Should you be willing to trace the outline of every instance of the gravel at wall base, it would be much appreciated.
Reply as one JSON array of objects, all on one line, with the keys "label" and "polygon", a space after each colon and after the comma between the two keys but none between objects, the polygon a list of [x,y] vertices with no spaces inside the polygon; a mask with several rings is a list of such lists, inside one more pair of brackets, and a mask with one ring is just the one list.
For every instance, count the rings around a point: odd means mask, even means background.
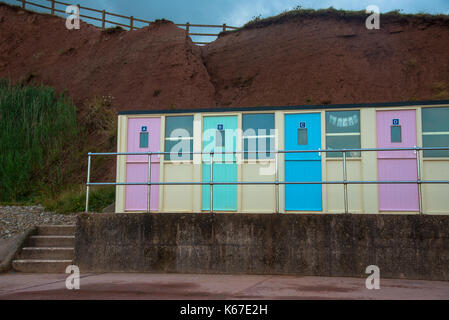
[{"label": "gravel at wall base", "polygon": [[38,205],[39,206],[0,206],[0,239],[7,239],[15,235],[20,233],[33,226],[42,225],[67,225],[76,224],[76,213],[70,214],[60,214],[52,212],[46,212],[42,206]]}]

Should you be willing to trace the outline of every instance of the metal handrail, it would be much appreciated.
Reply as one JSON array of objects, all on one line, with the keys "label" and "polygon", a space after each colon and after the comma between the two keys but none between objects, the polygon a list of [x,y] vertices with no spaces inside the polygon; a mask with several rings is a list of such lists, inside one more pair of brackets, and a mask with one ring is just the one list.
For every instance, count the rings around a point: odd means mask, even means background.
[{"label": "metal handrail", "polygon": [[[212,152],[212,153],[217,154],[230,154],[263,153],[299,153],[322,152],[358,152],[385,151],[416,151],[445,150],[449,150],[449,147],[411,147],[409,148],[367,148],[333,149],[300,150],[271,150],[267,152],[255,151],[228,151]],[[155,155],[165,155],[178,154],[181,152],[163,152],[159,151],[157,152],[124,152],[116,153],[112,152],[104,153],[93,153],[89,152],[88,155],[96,156],[99,155],[146,155],[150,154]],[[197,151],[183,151],[182,154],[210,154],[211,152]]]},{"label": "metal handrail", "polygon": [[[317,184],[321,185],[334,184],[343,184],[344,188],[344,207],[345,213],[349,213],[348,202],[348,192],[347,185],[352,184],[418,184],[418,190],[419,213],[423,214],[422,205],[422,192],[421,188],[422,184],[449,184],[449,180],[421,180],[421,160],[420,151],[440,150],[449,150],[449,147],[411,147],[409,148],[361,148],[339,149],[295,150],[278,150],[266,152],[254,151],[222,151],[218,152],[212,151],[208,152],[200,151],[183,151],[182,154],[191,155],[191,154],[210,155],[209,163],[210,165],[210,182],[151,182],[151,155],[177,155],[181,152],[126,152],[88,153],[88,167],[86,187],[86,212],[88,212],[89,202],[89,186],[112,185],[118,186],[135,185],[148,185],[148,213],[150,209],[151,185],[210,185],[210,212],[213,212],[213,185],[276,185],[276,213],[279,213],[279,185],[296,185]],[[347,152],[378,152],[380,151],[415,151],[417,163],[417,180],[411,180],[395,181],[391,180],[381,181],[356,181],[347,179]],[[278,155],[292,153],[310,153],[313,152],[337,152],[342,153],[342,157],[343,181],[279,181],[278,167]],[[214,155],[219,154],[255,154],[253,153],[270,154],[275,153],[275,181],[255,181],[213,182],[213,171]],[[148,182],[90,182],[91,160],[91,156],[109,156],[112,155],[118,156],[123,155],[143,155],[148,156]]]}]

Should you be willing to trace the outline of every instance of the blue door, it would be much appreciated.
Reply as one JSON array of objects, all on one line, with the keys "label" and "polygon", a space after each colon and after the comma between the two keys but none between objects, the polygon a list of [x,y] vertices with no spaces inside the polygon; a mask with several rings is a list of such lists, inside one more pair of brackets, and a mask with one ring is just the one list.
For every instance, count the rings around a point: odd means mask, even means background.
[{"label": "blue door", "polygon": [[[202,182],[210,182],[210,154],[207,152],[234,152],[236,149],[237,116],[209,116],[203,118],[203,150],[207,154],[203,154],[202,177]],[[237,182],[237,169],[236,158],[234,154],[214,154],[213,161],[213,182]],[[237,185],[213,185],[213,210],[220,211],[237,211]],[[203,185],[202,190],[202,210],[210,210],[210,185]]]},{"label": "blue door", "polygon": [[[285,140],[285,150],[317,150],[321,148],[321,117],[320,113],[311,113],[309,114],[289,114],[285,115],[285,130],[284,134]],[[302,182],[313,181],[320,182],[322,178],[321,163],[321,156],[319,152],[310,152],[306,153],[285,153],[285,180],[288,182]],[[301,184],[295,185],[291,185],[285,185],[285,210],[300,211],[322,211],[322,184]]]}]

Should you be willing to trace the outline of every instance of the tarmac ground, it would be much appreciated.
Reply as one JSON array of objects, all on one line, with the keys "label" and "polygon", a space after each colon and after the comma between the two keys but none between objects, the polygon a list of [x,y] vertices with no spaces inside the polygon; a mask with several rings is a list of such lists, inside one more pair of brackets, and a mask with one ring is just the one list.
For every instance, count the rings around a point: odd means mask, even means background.
[{"label": "tarmac ground", "polygon": [[396,279],[380,279],[380,289],[367,289],[365,284],[366,278],[324,277],[297,276],[259,275],[227,275],[193,274],[105,273],[97,273],[81,274],[79,281],[80,286],[79,290],[70,290],[66,288],[66,280],[69,274],[29,274],[12,272],[0,274],[0,300],[113,300],[117,299],[150,300],[257,300],[271,299],[294,300],[346,299],[417,300],[449,300],[449,282],[443,281],[431,281]]}]

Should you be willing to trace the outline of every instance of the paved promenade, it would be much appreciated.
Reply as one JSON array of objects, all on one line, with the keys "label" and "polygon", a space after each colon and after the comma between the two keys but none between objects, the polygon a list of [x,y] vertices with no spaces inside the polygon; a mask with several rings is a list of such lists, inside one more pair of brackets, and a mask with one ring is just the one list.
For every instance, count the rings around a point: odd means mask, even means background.
[{"label": "paved promenade", "polygon": [[162,274],[113,273],[97,274],[82,274],[80,280],[80,290],[67,290],[65,284],[68,274],[38,274],[6,273],[0,275],[0,300],[9,299],[137,299],[158,300],[162,299],[191,300],[216,299],[249,299],[253,300],[266,299],[449,299],[449,282],[387,279],[380,279],[380,290],[368,290],[365,286],[365,278],[315,277],[282,276],[234,275]]}]

